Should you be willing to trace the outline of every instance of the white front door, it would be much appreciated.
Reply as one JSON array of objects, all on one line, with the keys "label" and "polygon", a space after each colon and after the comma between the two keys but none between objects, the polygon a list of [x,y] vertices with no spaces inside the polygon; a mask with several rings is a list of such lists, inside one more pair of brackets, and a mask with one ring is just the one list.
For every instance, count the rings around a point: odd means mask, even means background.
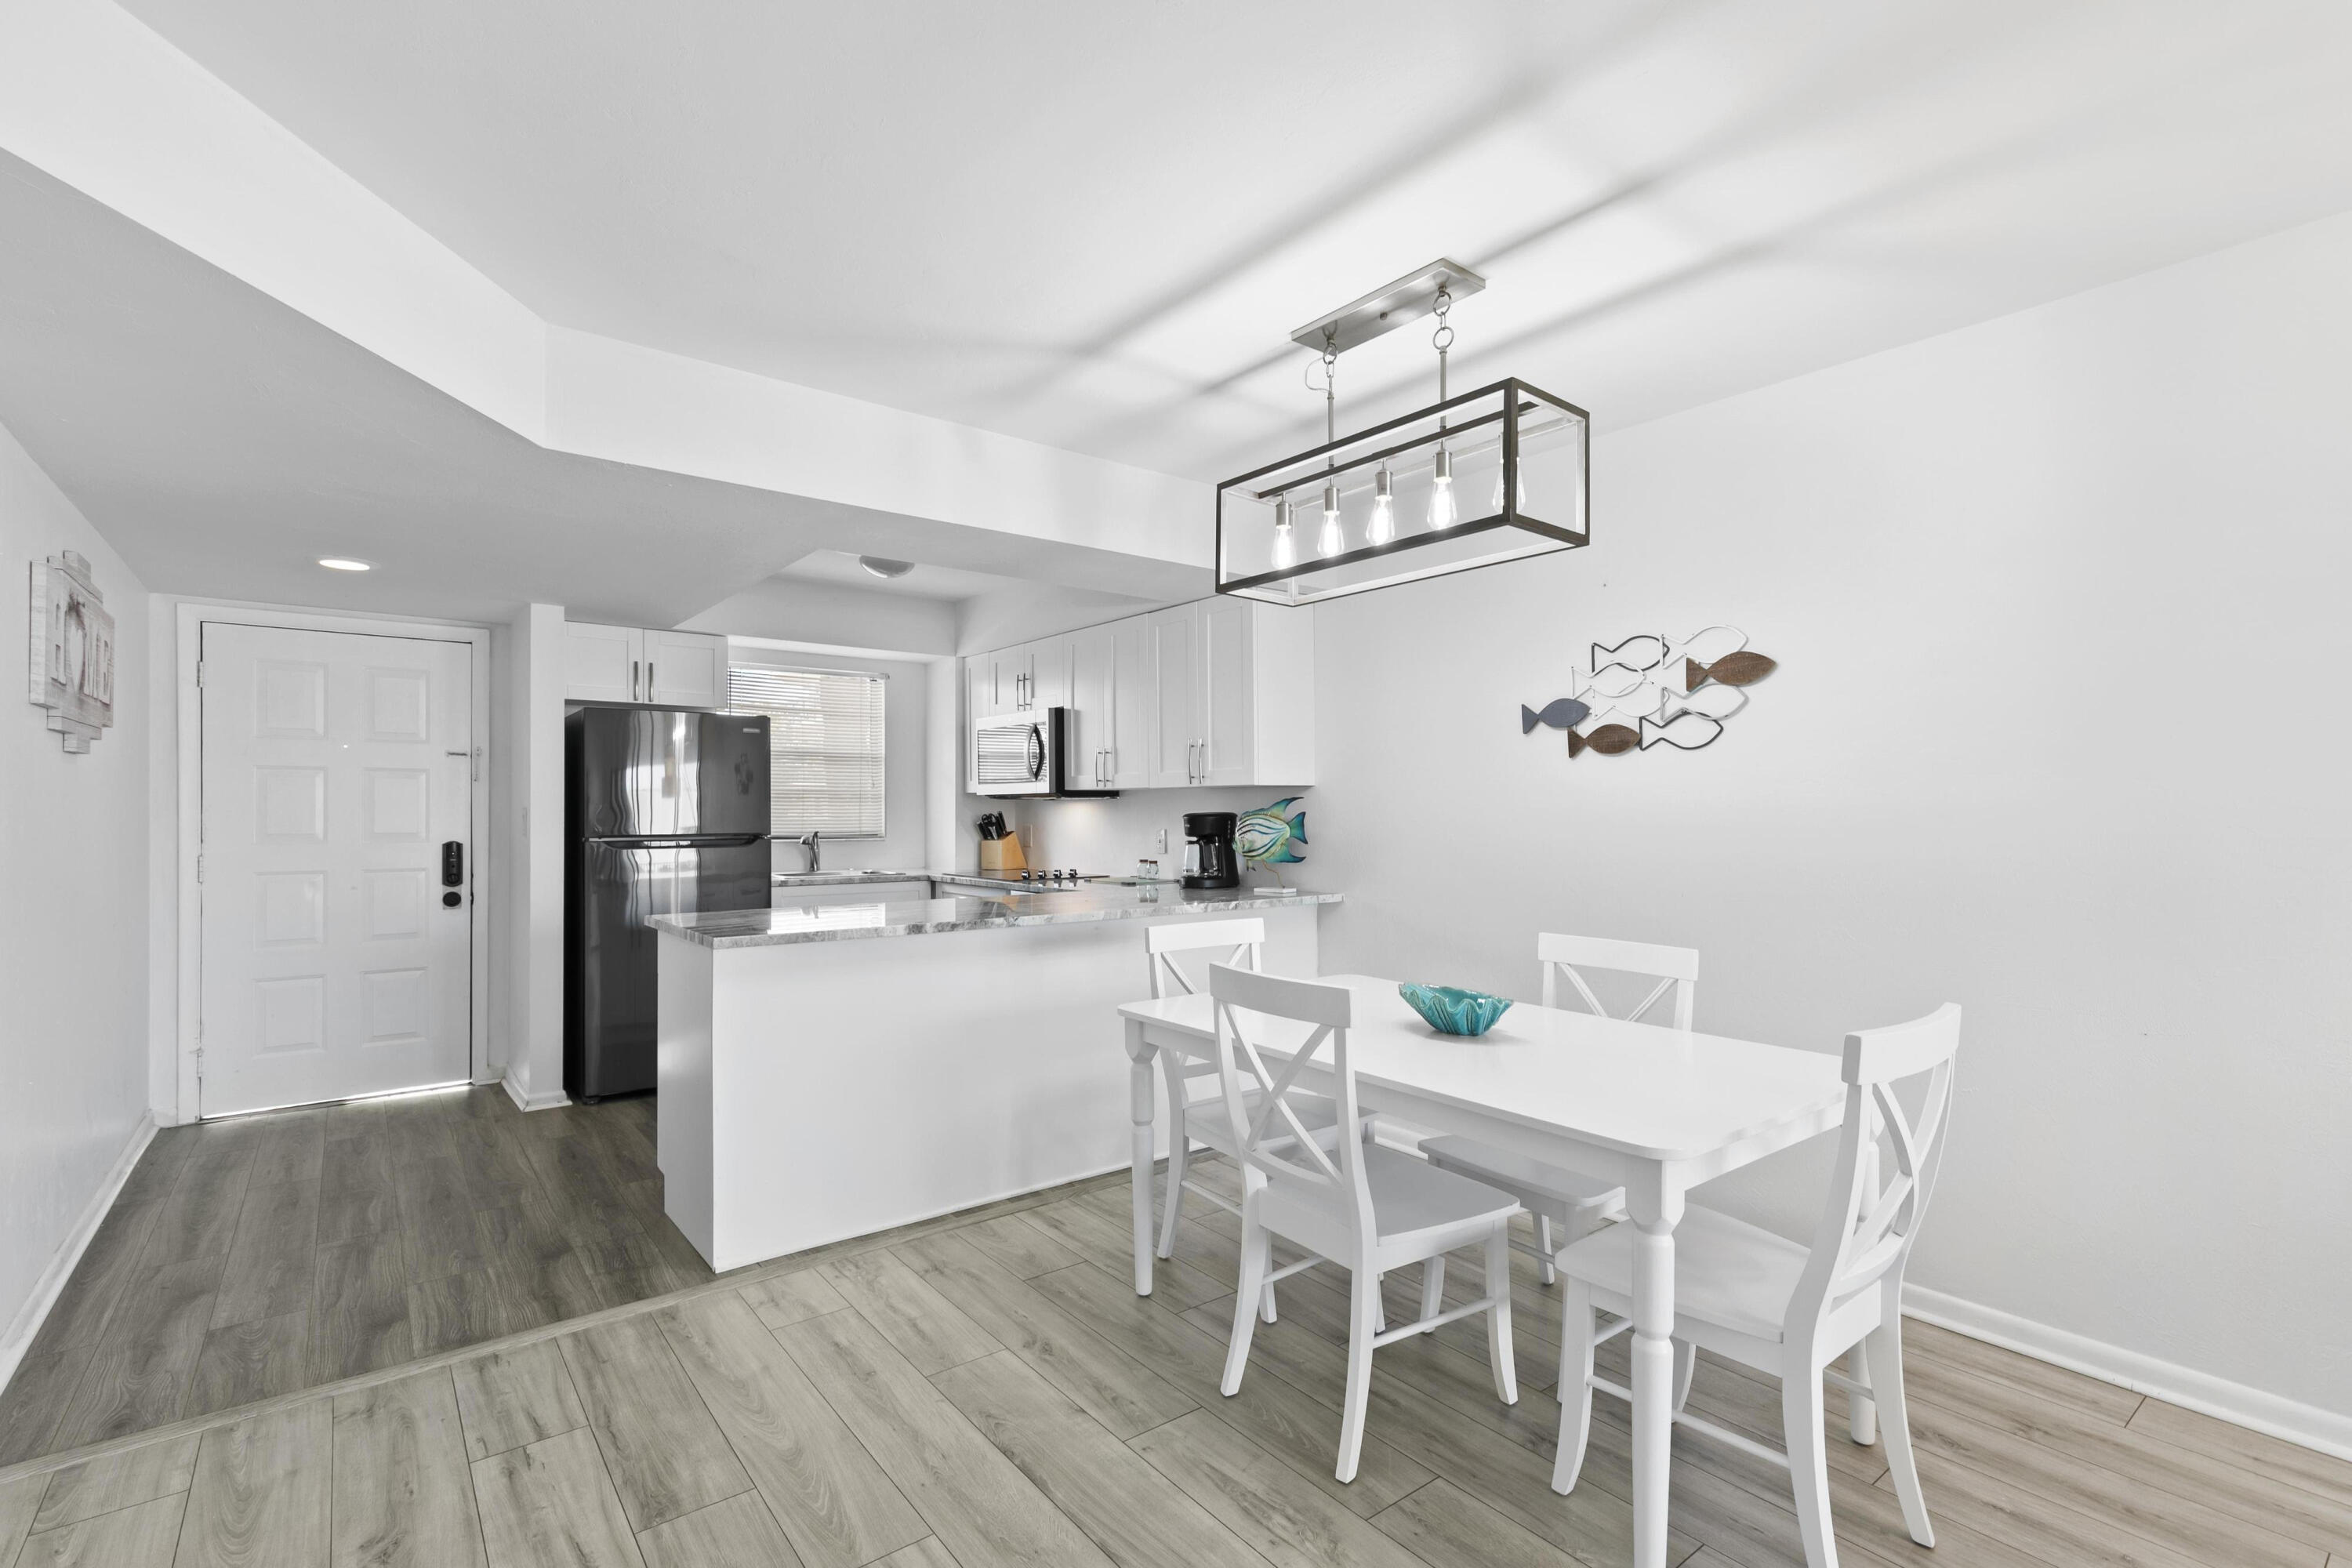
[{"label": "white front door", "polygon": [[471,901],[476,866],[470,823],[472,649],[467,643],[205,622],[201,631],[202,945],[199,1114],[212,1116],[462,1080],[470,1073]]}]

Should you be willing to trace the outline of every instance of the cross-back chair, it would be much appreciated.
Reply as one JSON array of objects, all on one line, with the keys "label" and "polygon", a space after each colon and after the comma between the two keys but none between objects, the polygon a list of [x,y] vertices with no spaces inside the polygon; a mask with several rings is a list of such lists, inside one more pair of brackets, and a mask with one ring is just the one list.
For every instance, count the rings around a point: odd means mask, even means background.
[{"label": "cross-back chair", "polygon": [[[1514,1239],[1513,1246],[1538,1258],[1543,1284],[1555,1283],[1555,1249],[1624,1215],[1622,1187],[1464,1137],[1447,1136],[1424,1141],[1421,1150],[1431,1162],[1512,1193],[1532,1215],[1537,1234],[1533,1246]],[[1537,941],[1543,1006],[1561,1006],[1562,983],[1595,1016],[1610,1017],[1584,972],[1616,972],[1656,980],[1654,987],[1622,1018],[1640,1022],[1670,997],[1671,1028],[1689,1030],[1699,958],[1695,949],[1546,932]]]},{"label": "cross-back chair", "polygon": [[[1474,1314],[1485,1315],[1496,1393],[1506,1405],[1517,1400],[1510,1333],[1508,1225],[1520,1207],[1508,1194],[1360,1136],[1320,1141],[1300,1110],[1302,1079],[1316,1082],[1345,1129],[1362,1124],[1348,1039],[1354,998],[1345,986],[1265,975],[1226,964],[1210,970],[1218,1071],[1244,1176],[1241,1275],[1222,1390],[1229,1397],[1241,1389],[1254,1330],[1253,1302],[1271,1281],[1324,1260],[1350,1272],[1349,1354],[1336,1479],[1349,1482],[1359,1468],[1373,1349]],[[1383,1331],[1379,1305],[1382,1272],[1418,1262],[1424,1269],[1423,1318]],[[1475,1300],[1441,1311],[1444,1254],[1471,1244],[1485,1247],[1485,1294]],[[1279,1270],[1272,1268],[1271,1243],[1277,1235],[1309,1256]]]},{"label": "cross-back chair", "polygon": [[[1785,1455],[1685,1413],[1674,1418],[1744,1451],[1789,1467],[1809,1568],[1836,1568],[1824,1437],[1823,1382],[1877,1409],[1892,1479],[1912,1539],[1926,1547],[1935,1543],[1910,1441],[1902,1373],[1900,1289],[1947,1144],[1961,1009],[1951,1004],[1911,1023],[1848,1034],[1843,1044],[1844,1116],[1827,1202],[1811,1248],[1694,1204],[1675,1231],[1676,1347],[1702,1347],[1781,1379]],[[1592,1351],[1595,1309],[1631,1315],[1633,1253],[1630,1228],[1616,1226],[1563,1248],[1558,1263],[1569,1284],[1562,1301],[1561,1424],[1553,1489],[1570,1492],[1582,1465],[1594,1390],[1630,1399],[1627,1389],[1594,1376]],[[1894,1090],[1898,1080],[1927,1079],[1919,1115],[1908,1116]],[[1852,1377],[1829,1369],[1832,1361],[1860,1345],[1868,1348]],[[1882,1182],[1878,1147],[1884,1140],[1892,1173]]]}]

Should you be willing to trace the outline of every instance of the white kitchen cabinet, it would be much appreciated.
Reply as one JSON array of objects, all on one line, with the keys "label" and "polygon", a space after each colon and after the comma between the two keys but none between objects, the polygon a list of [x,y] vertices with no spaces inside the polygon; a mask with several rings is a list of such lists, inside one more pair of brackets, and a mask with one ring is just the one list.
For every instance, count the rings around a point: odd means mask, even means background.
[{"label": "white kitchen cabinet", "polygon": [[641,700],[643,675],[643,633],[639,628],[567,621],[565,627],[565,693],[568,700],[583,701],[632,702]]},{"label": "white kitchen cabinet", "polygon": [[1142,616],[1153,682],[1148,773],[1150,787],[1180,787],[1200,784],[1199,749],[1202,734],[1198,649],[1199,619],[1192,605],[1181,605]]},{"label": "white kitchen cabinet", "polygon": [[1069,636],[1071,683],[1063,788],[1082,790],[1108,788],[1116,682],[1115,653],[1112,626],[1105,624]]},{"label": "white kitchen cabinet", "polygon": [[1108,787],[1123,790],[1149,787],[1157,697],[1146,618],[1138,616],[1109,625],[1111,668],[1110,719],[1107,738],[1110,750]]},{"label": "white kitchen cabinet", "polygon": [[644,635],[646,700],[664,707],[718,710],[727,707],[729,693],[729,647],[725,636],[648,629]]},{"label": "white kitchen cabinet", "polygon": [[718,710],[727,706],[728,644],[725,637],[567,621],[565,689],[567,700],[650,703],[679,708]]}]

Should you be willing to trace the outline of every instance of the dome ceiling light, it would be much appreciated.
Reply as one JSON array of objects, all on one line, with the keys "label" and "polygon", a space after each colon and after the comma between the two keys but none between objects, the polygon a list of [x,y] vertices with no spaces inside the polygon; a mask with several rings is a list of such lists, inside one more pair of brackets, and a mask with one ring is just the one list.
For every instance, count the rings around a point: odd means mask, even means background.
[{"label": "dome ceiling light", "polygon": [[909,562],[861,554],[857,559],[862,569],[877,578],[894,580],[904,576],[913,569],[914,563]]},{"label": "dome ceiling light", "polygon": [[[1327,416],[1325,444],[1226,481],[1217,489],[1216,591],[1273,603],[1300,605],[1588,544],[1589,416],[1584,410],[1514,378],[1449,396],[1445,358],[1455,335],[1446,318],[1454,301],[1486,287],[1476,272],[1442,259],[1292,333],[1293,341],[1320,354]],[[1336,435],[1336,368],[1339,353],[1426,315],[1435,315],[1437,402],[1344,437]],[[1316,525],[1312,552],[1303,550],[1297,529],[1310,518]]]}]

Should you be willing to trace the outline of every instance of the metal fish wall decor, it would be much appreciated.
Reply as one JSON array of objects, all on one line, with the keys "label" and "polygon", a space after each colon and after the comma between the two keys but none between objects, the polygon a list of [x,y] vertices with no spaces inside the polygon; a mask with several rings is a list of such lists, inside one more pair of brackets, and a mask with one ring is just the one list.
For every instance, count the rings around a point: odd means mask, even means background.
[{"label": "metal fish wall decor", "polygon": [[1775,659],[1747,648],[1747,634],[1733,626],[1710,626],[1680,639],[1643,633],[1610,645],[1591,644],[1589,670],[1571,670],[1570,692],[1537,706],[1520,705],[1523,735],[1540,726],[1564,731],[1571,758],[1591,752],[1611,756],[1663,746],[1680,751],[1702,750],[1721,737],[1727,719],[1746,709],[1748,688],[1776,669]]}]

